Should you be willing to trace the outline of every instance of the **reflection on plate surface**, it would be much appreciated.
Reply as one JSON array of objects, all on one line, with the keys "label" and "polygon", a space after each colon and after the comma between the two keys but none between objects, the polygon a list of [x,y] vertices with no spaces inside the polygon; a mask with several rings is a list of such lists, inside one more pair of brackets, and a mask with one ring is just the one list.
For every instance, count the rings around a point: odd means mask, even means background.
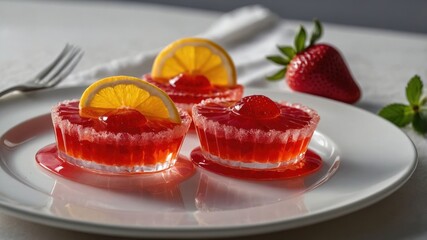
[{"label": "reflection on plate surface", "polygon": [[[57,149],[55,144],[50,144],[42,148],[33,156],[40,165],[37,169],[55,181],[50,191],[51,199],[50,210],[56,215],[73,219],[125,225],[141,224],[148,225],[183,225],[197,222],[202,225],[211,224],[236,224],[236,219],[232,217],[224,219],[215,217],[211,212],[251,208],[286,201],[291,207],[279,210],[273,208],[270,214],[264,210],[248,217],[246,222],[259,221],[259,213],[267,216],[271,214],[283,217],[306,212],[303,199],[303,193],[319,186],[333,175],[338,168],[340,161],[340,155],[335,143],[319,132],[315,132],[309,149],[315,149],[325,162],[319,171],[304,177],[290,179],[269,181],[252,181],[235,179],[200,170],[194,177],[195,184],[186,188],[186,194],[195,197],[184,204],[180,185],[194,174],[195,168],[189,159],[181,155],[174,167],[157,173],[125,175],[111,175],[99,173],[69,164],[57,157]],[[51,121],[47,114],[27,120],[13,127],[1,138],[11,153],[17,152],[27,144],[37,140],[38,135],[49,134],[51,130]],[[186,211],[186,205],[198,210],[192,215],[179,216]],[[182,212],[171,218],[174,212]],[[15,177],[21,174],[11,172]],[[10,164],[9,160],[5,162],[6,167]],[[190,132],[190,136],[196,133]]]},{"label": "reflection on plate surface", "polygon": [[[335,148],[324,148],[316,143],[326,141],[325,137],[316,132],[312,138],[316,139],[309,148],[315,147],[324,156],[329,156],[324,162],[323,166],[319,171],[307,176],[283,180],[265,181],[248,180],[236,179],[220,175],[207,171],[202,172],[200,178],[195,201],[198,210],[207,212],[231,210],[261,206],[283,201],[296,200],[301,199],[304,193],[318,187],[329,179],[338,169],[340,162],[340,156]],[[293,207],[288,208],[293,210]]]},{"label": "reflection on plate surface", "polygon": [[[344,104],[310,96],[277,92],[267,92],[247,90],[247,94],[265,94],[275,100],[285,100],[302,103],[317,109],[322,119],[309,147],[325,161],[322,167],[317,173],[300,178],[276,181],[249,181],[230,178],[197,168],[184,173],[174,180],[169,181],[167,176],[157,184],[147,184],[136,181],[128,184],[123,179],[107,178],[89,174],[73,181],[61,177],[45,170],[36,163],[35,155],[38,150],[55,141],[49,113],[51,106],[65,98],[74,98],[83,91],[83,87],[51,90],[15,98],[11,101],[0,101],[0,182],[0,208],[16,216],[46,224],[71,229],[109,234],[145,237],[173,237],[234,236],[258,233],[301,226],[341,215],[361,208],[379,200],[397,189],[408,179],[416,165],[416,152],[410,140],[400,131],[376,116]],[[183,163],[189,164],[188,158],[191,151],[199,145],[195,132],[188,134],[182,147]],[[187,164],[183,169],[192,169]]]},{"label": "reflection on plate surface", "polygon": [[130,175],[120,174],[111,174],[98,172],[88,169],[70,164],[63,160],[58,155],[58,150],[55,144],[50,144],[38,151],[35,157],[37,163],[47,170],[64,178],[70,180],[87,185],[105,189],[126,192],[132,192],[141,190],[146,191],[157,191],[157,189],[165,188],[166,190],[169,186],[172,188],[176,187],[179,183],[190,177],[194,172],[194,165],[184,156],[180,155],[177,160],[176,164],[170,168],[159,172],[151,173],[129,174]]}]

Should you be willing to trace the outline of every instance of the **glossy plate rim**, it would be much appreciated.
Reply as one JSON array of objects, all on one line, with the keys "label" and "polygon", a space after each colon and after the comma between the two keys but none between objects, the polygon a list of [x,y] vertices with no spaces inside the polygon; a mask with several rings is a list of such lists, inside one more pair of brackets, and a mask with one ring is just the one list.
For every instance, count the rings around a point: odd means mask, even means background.
[{"label": "glossy plate rim", "polygon": [[[44,213],[40,211],[35,211],[21,206],[17,203],[12,203],[0,197],[0,210],[10,215],[23,219],[38,223],[61,228],[107,235],[138,237],[158,237],[162,238],[173,237],[185,238],[208,237],[226,237],[265,233],[305,226],[338,217],[361,209],[379,201],[391,194],[403,185],[411,176],[417,165],[417,154],[415,146],[405,133],[386,121],[365,110],[349,105],[327,99],[305,94],[284,92],[279,90],[268,90],[245,88],[245,95],[252,94],[263,94],[269,96],[276,100],[288,100],[292,102],[298,101],[304,104],[308,103],[321,106],[319,110],[324,108],[326,112],[343,110],[363,119],[367,119],[372,121],[383,129],[390,131],[396,139],[405,143],[405,149],[410,155],[406,161],[404,167],[395,178],[391,180],[383,186],[377,189],[361,189],[355,200],[348,199],[314,211],[308,214],[289,219],[281,219],[259,224],[245,224],[238,226],[215,227],[205,226],[145,227],[124,226],[84,221],[78,221]],[[29,102],[46,101],[47,96],[56,96],[66,94],[77,95],[83,91],[85,86],[65,87],[22,94],[17,94],[4,99],[0,99],[0,114],[2,111],[1,107],[10,105],[15,101]],[[322,188],[327,188],[332,186],[322,186],[311,191],[306,195],[321,194]],[[322,121],[329,118],[321,115]],[[51,103],[56,104],[57,99],[53,99]],[[0,128],[0,135],[4,130]],[[46,109],[46,114],[51,109]],[[2,190],[0,186],[0,195]],[[2,170],[1,174],[5,174]]]}]

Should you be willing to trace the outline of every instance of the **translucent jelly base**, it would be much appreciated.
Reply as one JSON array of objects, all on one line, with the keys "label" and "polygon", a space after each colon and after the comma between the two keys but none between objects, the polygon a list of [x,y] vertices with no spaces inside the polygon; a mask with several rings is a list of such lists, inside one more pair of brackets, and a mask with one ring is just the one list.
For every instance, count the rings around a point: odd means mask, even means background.
[{"label": "translucent jelly base", "polygon": [[198,147],[191,152],[191,160],[197,165],[212,172],[223,175],[236,178],[255,180],[275,180],[286,179],[305,176],[313,173],[319,170],[322,165],[322,158],[314,152],[310,150],[307,151],[303,158],[294,164],[289,164],[285,167],[281,167],[268,169],[260,169],[238,168],[223,165],[216,160],[208,157],[204,154],[200,147]]},{"label": "translucent jelly base", "polygon": [[212,134],[196,126],[196,131],[200,140],[201,147],[207,157],[224,165],[245,168],[264,169],[282,167],[294,164],[303,158],[312,135],[304,136],[297,134],[295,135],[296,141],[292,136],[284,137],[285,142],[279,141],[271,141],[271,139],[263,139],[262,135],[256,131],[248,131],[249,133],[240,138],[239,134],[230,134],[224,135],[216,134]]},{"label": "translucent jelly base", "polygon": [[272,169],[286,167],[290,167],[294,166],[304,159],[305,155],[305,153],[303,153],[299,154],[296,158],[292,159],[288,159],[284,161],[277,161],[270,163],[262,159],[255,160],[252,162],[246,162],[238,161],[231,159],[224,159],[222,158],[209,153],[209,152],[202,151],[202,153],[206,159],[208,159],[222,165],[240,169],[256,169],[260,170],[267,169]]},{"label": "translucent jelly base", "polygon": [[[123,173],[141,173],[156,172],[161,171],[167,169],[175,164],[176,159],[166,159],[166,161],[150,165],[131,165],[127,166],[119,165],[110,165],[98,163],[94,161],[89,161],[72,157],[61,151],[58,152],[58,157],[71,164],[81,167],[87,168],[95,171],[104,172],[114,173],[118,174]],[[111,160],[115,163],[114,159]]]},{"label": "translucent jelly base", "polygon": [[50,144],[39,150],[36,155],[36,162],[45,169],[57,175],[76,182],[101,188],[130,192],[139,192],[142,188],[145,191],[151,189],[156,195],[163,190],[165,191],[165,196],[177,185],[194,174],[195,170],[194,166],[189,159],[181,155],[178,156],[176,164],[165,170],[160,172],[155,172],[148,174],[132,174],[128,175],[118,174],[106,174],[86,168],[82,168],[60,158],[56,144]]}]

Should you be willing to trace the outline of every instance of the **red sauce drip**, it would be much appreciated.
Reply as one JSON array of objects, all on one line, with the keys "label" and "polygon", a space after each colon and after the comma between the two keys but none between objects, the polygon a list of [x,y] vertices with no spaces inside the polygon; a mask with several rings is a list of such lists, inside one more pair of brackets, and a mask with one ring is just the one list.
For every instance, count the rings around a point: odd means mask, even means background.
[{"label": "red sauce drip", "polygon": [[280,168],[263,170],[240,169],[224,166],[219,164],[208,159],[204,157],[200,148],[200,147],[194,149],[191,153],[191,158],[194,163],[199,166],[210,171],[218,174],[241,179],[260,180],[274,180],[287,179],[305,176],[313,173],[319,170],[322,165],[322,161],[321,157],[311,150],[307,150],[305,157],[301,162],[297,163],[297,166],[284,168]]},{"label": "red sauce drip", "polygon": [[146,189],[148,187],[152,188],[164,185],[172,186],[176,185],[193,175],[195,168],[191,161],[181,155],[177,158],[176,164],[170,168],[159,172],[139,174],[119,174],[117,175],[105,174],[76,166],[68,163],[58,157],[58,150],[55,144],[51,144],[39,150],[36,155],[36,162],[45,169],[57,175],[70,180],[84,184],[102,188],[115,189],[123,191],[137,191],[142,188]]}]

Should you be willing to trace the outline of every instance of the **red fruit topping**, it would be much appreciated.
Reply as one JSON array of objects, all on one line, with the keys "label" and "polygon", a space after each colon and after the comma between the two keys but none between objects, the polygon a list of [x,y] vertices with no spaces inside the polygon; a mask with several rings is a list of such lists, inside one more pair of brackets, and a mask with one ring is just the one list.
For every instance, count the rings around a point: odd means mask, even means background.
[{"label": "red fruit topping", "polygon": [[253,96],[248,96],[241,99],[231,110],[235,113],[247,117],[258,119],[270,119],[278,117],[280,114],[280,110],[276,103],[269,98],[265,96],[261,95],[251,95]]},{"label": "red fruit topping", "polygon": [[286,56],[268,56],[267,58],[275,63],[283,66],[281,70],[266,79],[275,80],[286,79],[290,88],[296,91],[304,92],[329,98],[348,103],[354,103],[360,99],[361,95],[361,90],[353,78],[343,58],[337,49],[327,44],[316,44],[317,40],[322,36],[322,27],[319,21],[315,19],[315,27],[310,38],[309,44],[305,45],[307,40],[305,28],[301,26],[299,31],[295,38],[295,47],[287,46],[278,46],[279,50]]},{"label": "red fruit topping", "polygon": [[181,89],[193,89],[206,90],[211,89],[212,86],[209,80],[205,76],[201,75],[191,75],[182,73],[177,76],[173,78],[169,81],[170,85],[176,88]]},{"label": "red fruit topping", "polygon": [[325,44],[317,44],[296,55],[291,61],[286,72],[286,77],[289,87],[293,90],[317,95],[330,98],[348,103],[353,103],[360,99],[361,93],[359,88],[352,76],[344,60],[339,52],[332,46]]},{"label": "red fruit topping", "polygon": [[99,121],[105,125],[106,130],[117,133],[120,132],[134,133],[138,133],[145,124],[147,120],[139,111],[131,109],[118,109],[108,113],[108,115],[100,116]]}]

